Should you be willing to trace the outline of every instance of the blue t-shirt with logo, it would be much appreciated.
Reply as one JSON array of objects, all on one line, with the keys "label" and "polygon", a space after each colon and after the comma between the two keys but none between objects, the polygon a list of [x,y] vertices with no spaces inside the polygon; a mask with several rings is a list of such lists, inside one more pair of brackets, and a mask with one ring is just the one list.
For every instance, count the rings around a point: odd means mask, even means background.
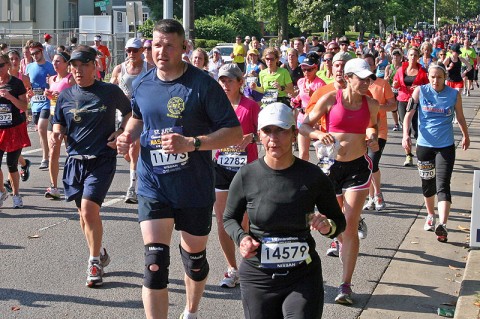
[{"label": "blue t-shirt with logo", "polygon": [[39,112],[43,109],[49,110],[50,106],[50,101],[44,94],[45,89],[48,87],[47,82],[47,77],[50,76],[56,75],[53,65],[47,61],[45,63],[41,64],[34,62],[27,65],[25,72],[29,76],[32,87],[34,94],[30,101],[32,112]]},{"label": "blue t-shirt with logo", "polygon": [[131,105],[129,100],[118,86],[112,84],[99,81],[95,81],[94,84],[88,87],[81,87],[76,85],[62,91],[58,98],[53,119],[53,124],[59,124],[66,128],[67,144],[67,153],[70,155],[89,155],[111,157],[116,156],[117,151],[107,146],[108,138],[112,133],[116,131],[115,122],[117,108],[124,115],[128,114],[131,110]]},{"label": "blue t-shirt with logo", "polygon": [[417,144],[421,146],[439,148],[450,146],[454,144],[453,123],[456,100],[457,102],[458,91],[450,87],[446,86],[441,92],[437,92],[432,88],[430,84],[420,86],[419,104],[418,109],[418,135]]},{"label": "blue t-shirt with logo", "polygon": [[164,203],[173,208],[206,207],[212,205],[214,201],[214,173],[211,151],[200,151],[177,154],[165,154],[161,148],[161,135],[174,132],[189,137],[207,135],[222,128],[232,128],[240,125],[237,117],[226,95],[218,83],[209,75],[193,66],[188,65],[184,74],[174,81],[162,81],[156,76],[157,69],[153,68],[138,81],[136,81],[132,100],[133,116],[143,121],[143,129],[140,139],[141,149],[137,172],[139,184],[138,194],[147,197],[152,198]]}]

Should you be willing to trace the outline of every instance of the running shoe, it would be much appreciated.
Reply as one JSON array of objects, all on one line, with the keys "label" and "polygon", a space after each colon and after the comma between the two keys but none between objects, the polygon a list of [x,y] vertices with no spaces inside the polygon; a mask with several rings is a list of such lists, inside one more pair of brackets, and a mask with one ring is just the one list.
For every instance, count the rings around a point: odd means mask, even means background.
[{"label": "running shoe", "polygon": [[219,285],[224,288],[235,288],[238,283],[239,285],[239,279],[238,272],[236,269],[230,268],[224,275],[224,277],[220,283]]},{"label": "running shoe", "polygon": [[363,210],[374,210],[375,208],[375,206],[374,197],[367,196],[367,201],[363,207]]},{"label": "running shoe", "polygon": [[13,198],[13,208],[17,209],[18,208],[23,208],[23,201],[20,195],[13,195],[12,200]]},{"label": "running shoe", "polygon": [[27,159],[25,159],[26,166],[21,166],[20,175],[22,181],[24,182],[28,180],[30,175],[30,171],[31,161]]},{"label": "running shoe", "polygon": [[105,248],[102,248],[100,252],[100,265],[104,268],[108,266],[111,260],[111,259]]},{"label": "running shoe", "polygon": [[49,161],[47,160],[42,160],[40,166],[39,164],[39,169],[45,170],[49,168]]},{"label": "running shoe", "polygon": [[137,195],[134,188],[129,188],[126,193],[124,202],[127,203],[135,204],[138,203]]},{"label": "running shoe", "polygon": [[376,211],[380,211],[384,209],[385,209],[386,205],[384,201],[383,195],[382,193],[378,193],[374,198],[374,203]]},{"label": "running shoe", "polygon": [[470,95],[470,91],[467,91],[466,96],[469,97]]},{"label": "running shoe", "polygon": [[439,242],[447,242],[448,238],[448,233],[446,228],[446,224],[438,224],[435,229],[435,233]]},{"label": "running shoe", "polygon": [[413,166],[414,165],[413,162],[413,156],[411,155],[406,155],[406,158],[404,164],[405,167],[409,166]]},{"label": "running shoe", "polygon": [[360,218],[358,228],[358,237],[361,239],[366,239],[368,234],[368,229],[367,225],[364,220],[364,218]]},{"label": "running shoe", "polygon": [[8,193],[12,193],[13,191],[10,180],[8,178],[6,181],[5,179],[4,186]]},{"label": "running shoe", "polygon": [[3,203],[8,197],[9,196],[7,191],[3,192],[0,191],[0,207],[4,206],[3,205]]},{"label": "running shoe", "polygon": [[99,263],[95,262],[96,263],[89,263],[89,265],[87,271],[87,276],[86,285],[90,288],[94,288],[102,285],[103,283],[103,278],[102,280],[103,274],[103,268]]},{"label": "running shoe", "polygon": [[339,287],[339,292],[335,299],[335,302],[341,304],[347,305],[351,305],[353,304],[352,295],[352,288],[351,290],[352,284],[350,283],[342,283]]},{"label": "running shoe", "polygon": [[336,238],[334,238],[326,252],[326,255],[329,256],[335,257],[339,257],[340,253],[340,248],[341,244],[339,242]]},{"label": "running shoe", "polygon": [[434,231],[435,224],[436,220],[435,219],[435,215],[427,215],[427,217],[425,219],[424,230],[427,231]]},{"label": "running shoe", "polygon": [[400,131],[400,127],[399,124],[395,124],[392,130],[393,131]]},{"label": "running shoe", "polygon": [[480,86],[478,82],[476,82],[477,89],[478,88],[480,88]]},{"label": "running shoe", "polygon": [[61,198],[61,194],[59,190],[57,188],[53,187],[48,187],[45,193],[45,197],[50,199],[57,200]]}]

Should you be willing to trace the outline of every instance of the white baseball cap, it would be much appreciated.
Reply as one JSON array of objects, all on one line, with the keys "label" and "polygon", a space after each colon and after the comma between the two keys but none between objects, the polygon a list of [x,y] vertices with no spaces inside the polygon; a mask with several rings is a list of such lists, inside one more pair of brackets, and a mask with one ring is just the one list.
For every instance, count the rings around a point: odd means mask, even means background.
[{"label": "white baseball cap", "polygon": [[344,72],[346,74],[352,73],[359,77],[360,79],[364,79],[368,77],[372,78],[374,81],[376,78],[375,74],[372,73],[370,69],[370,65],[364,59],[358,58],[348,60],[345,65]]},{"label": "white baseball cap", "polygon": [[135,48],[139,49],[143,47],[142,41],[140,39],[136,38],[130,38],[127,42],[125,46],[125,49],[130,48]]},{"label": "white baseball cap", "polygon": [[284,129],[288,129],[295,125],[295,121],[292,110],[286,105],[280,102],[276,102],[268,105],[259,113],[258,124],[258,128],[259,130],[267,126],[272,125],[277,126]]}]

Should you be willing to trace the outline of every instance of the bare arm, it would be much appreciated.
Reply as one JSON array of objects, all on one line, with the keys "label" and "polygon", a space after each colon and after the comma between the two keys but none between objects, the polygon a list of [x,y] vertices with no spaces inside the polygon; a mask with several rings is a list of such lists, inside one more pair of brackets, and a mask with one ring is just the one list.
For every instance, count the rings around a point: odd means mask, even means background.
[{"label": "bare arm", "polygon": [[16,108],[20,110],[25,111],[27,110],[28,104],[26,94],[21,95],[17,98],[10,94],[10,92],[6,89],[0,89],[0,96],[3,97],[11,102]]},{"label": "bare arm", "polygon": [[127,154],[130,148],[130,144],[139,138],[143,128],[143,120],[137,119],[132,116],[128,116],[126,120],[125,117],[122,121],[121,127],[125,127],[123,133],[118,136],[116,142],[117,149],[118,153],[122,155]]},{"label": "bare arm", "polygon": [[[412,108],[412,109],[407,112],[404,118],[403,125],[403,131],[402,146],[406,149],[410,148],[411,146],[410,130],[411,126],[412,119],[415,113],[415,109]],[[419,99],[420,89],[418,86],[414,91],[412,95],[412,98],[415,103],[418,103]]]},{"label": "bare arm", "polygon": [[455,106],[455,112],[458,123],[463,136],[461,144],[462,144],[462,148],[463,150],[467,150],[469,148],[470,144],[469,134],[467,124],[464,115],[463,111],[462,100],[460,92],[458,92],[457,95],[457,100]]},{"label": "bare arm", "polygon": [[119,85],[119,76],[121,69],[121,65],[117,65],[114,69],[112,73],[112,74],[111,78],[110,83],[114,84]]}]

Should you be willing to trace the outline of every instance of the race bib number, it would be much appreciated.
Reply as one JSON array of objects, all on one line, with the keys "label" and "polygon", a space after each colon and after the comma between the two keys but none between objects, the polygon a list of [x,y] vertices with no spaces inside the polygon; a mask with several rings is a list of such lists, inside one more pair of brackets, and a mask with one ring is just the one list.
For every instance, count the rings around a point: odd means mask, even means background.
[{"label": "race bib number", "polygon": [[301,241],[296,237],[283,238],[279,237],[266,237],[262,239],[261,258],[261,268],[271,268],[275,269],[280,268],[288,268],[295,267],[305,261],[309,262],[310,258],[308,245],[306,241]]},{"label": "race bib number", "polygon": [[181,127],[172,127],[159,130],[149,130],[146,141],[150,154],[150,158],[154,173],[159,174],[165,174],[181,170],[187,167],[189,157],[188,153],[168,154],[162,149],[161,135],[165,134],[174,133],[183,134],[183,131]]},{"label": "race bib number", "polygon": [[8,126],[12,124],[12,118],[11,107],[13,107],[9,104],[0,104],[0,126]]},{"label": "race bib number", "polygon": [[47,97],[44,94],[44,89],[40,88],[33,88],[32,90],[34,94],[31,99],[32,102],[45,102],[47,101]]},{"label": "race bib number", "polygon": [[261,100],[262,104],[266,105],[277,102],[278,96],[278,90],[274,89],[269,89],[265,90],[263,98]]},{"label": "race bib number", "polygon": [[418,169],[421,179],[428,180],[435,178],[436,175],[435,164],[429,161],[418,161],[417,164]]},{"label": "race bib number", "polygon": [[217,164],[228,170],[237,171],[243,166],[247,164],[247,152],[244,150],[240,150],[236,148],[230,147],[232,148],[227,148],[221,149],[219,155],[217,159]]}]

